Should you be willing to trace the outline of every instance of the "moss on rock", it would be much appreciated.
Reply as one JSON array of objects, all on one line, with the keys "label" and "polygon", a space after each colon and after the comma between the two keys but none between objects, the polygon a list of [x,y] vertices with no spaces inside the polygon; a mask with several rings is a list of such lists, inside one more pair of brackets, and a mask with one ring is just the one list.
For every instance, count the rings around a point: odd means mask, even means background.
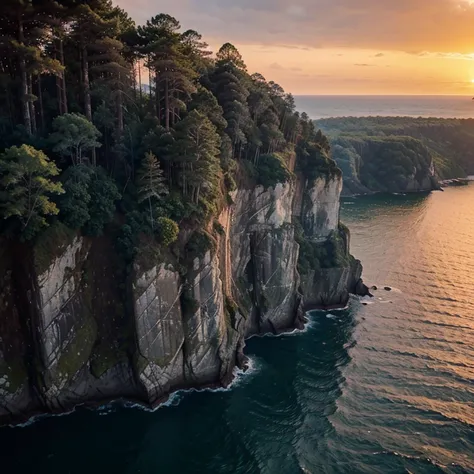
[{"label": "moss on rock", "polygon": [[61,378],[66,377],[69,381],[74,377],[77,372],[87,364],[90,358],[97,334],[97,326],[95,322],[92,318],[88,318],[82,326],[76,330],[74,335],[65,348],[63,349],[56,368],[56,374]]}]

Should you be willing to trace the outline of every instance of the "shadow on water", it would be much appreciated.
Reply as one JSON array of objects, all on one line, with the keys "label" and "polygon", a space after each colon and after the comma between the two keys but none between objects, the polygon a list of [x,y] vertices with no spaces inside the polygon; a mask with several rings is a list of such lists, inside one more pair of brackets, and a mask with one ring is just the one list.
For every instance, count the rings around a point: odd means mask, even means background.
[{"label": "shadow on water", "polygon": [[351,360],[348,352],[356,322],[349,310],[331,316],[321,312],[312,314],[310,323],[305,332],[277,337],[255,338],[249,340],[246,351],[257,369],[229,391],[189,393],[177,396],[178,406],[166,406],[152,413],[137,408],[129,409],[114,405],[96,411],[80,408],[68,416],[44,418],[24,428],[4,428],[0,430],[4,472],[29,473],[33,471],[51,474],[118,473],[194,473],[198,472],[227,473],[279,473],[312,472],[321,472],[317,468],[325,463],[325,441],[333,429],[327,417],[334,413],[344,380],[341,371]]},{"label": "shadow on water", "polygon": [[415,210],[421,208],[426,205],[430,197],[431,193],[387,194],[383,193],[378,194],[349,197],[343,197],[341,200],[341,210],[342,218],[357,221],[371,219],[378,217],[380,213],[389,214],[400,212],[407,210]]}]

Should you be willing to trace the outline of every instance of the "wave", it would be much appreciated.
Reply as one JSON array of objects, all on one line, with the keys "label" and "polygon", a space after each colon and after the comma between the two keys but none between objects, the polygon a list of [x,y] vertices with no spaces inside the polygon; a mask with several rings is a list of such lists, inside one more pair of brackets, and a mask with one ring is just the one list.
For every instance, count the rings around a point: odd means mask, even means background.
[{"label": "wave", "polygon": [[[430,465],[439,469],[444,473],[448,468],[448,466],[437,461],[429,457],[412,455],[401,453],[397,451],[385,450],[383,451],[373,452],[372,455],[377,456],[377,455],[398,457],[404,459],[412,461],[422,462],[422,463]],[[449,467],[455,467],[464,468],[461,465],[452,463]]]},{"label": "wave", "polygon": [[233,378],[230,384],[225,387],[205,388],[194,388],[178,390],[170,394],[166,400],[153,407],[148,406],[143,403],[129,401],[125,399],[117,399],[101,405],[92,407],[84,404],[77,404],[69,411],[58,413],[44,413],[33,416],[23,423],[11,424],[7,426],[14,428],[26,428],[42,420],[50,418],[68,416],[74,413],[79,408],[83,408],[95,412],[100,416],[105,416],[114,412],[116,407],[136,409],[152,413],[164,408],[169,407],[178,406],[186,394],[206,392],[213,393],[224,392],[228,392],[248,381],[250,377],[259,371],[259,366],[256,358],[251,356],[247,358],[247,369],[242,369],[235,367],[233,371]]}]

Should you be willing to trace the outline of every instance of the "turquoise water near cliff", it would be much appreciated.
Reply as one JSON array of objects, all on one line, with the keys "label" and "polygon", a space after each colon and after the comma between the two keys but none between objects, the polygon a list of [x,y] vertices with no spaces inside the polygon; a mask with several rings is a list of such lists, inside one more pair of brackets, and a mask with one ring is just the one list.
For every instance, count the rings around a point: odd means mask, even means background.
[{"label": "turquoise water near cliff", "polygon": [[[98,411],[80,409],[68,416],[44,418],[25,428],[0,429],[0,473],[96,474],[247,473],[277,474],[362,473],[474,473],[474,183],[467,187],[449,189],[429,195],[360,197],[343,200],[342,218],[352,231],[352,252],[364,262],[365,281],[380,288],[367,306],[355,299],[346,311],[311,313],[307,331],[284,336],[250,339],[246,350],[254,368],[229,391],[177,394],[168,405],[153,412],[110,405]],[[383,290],[384,285],[394,288],[390,292]]]}]

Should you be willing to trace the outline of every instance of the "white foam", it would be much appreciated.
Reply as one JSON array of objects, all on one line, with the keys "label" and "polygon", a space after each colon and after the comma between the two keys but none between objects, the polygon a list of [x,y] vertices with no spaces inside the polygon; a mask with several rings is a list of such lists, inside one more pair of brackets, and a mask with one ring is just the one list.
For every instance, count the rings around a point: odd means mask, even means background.
[{"label": "white foam", "polygon": [[152,408],[139,403],[129,402],[124,402],[123,405],[126,408],[140,409],[140,410],[148,412],[155,412],[160,409],[174,406],[178,406],[185,396],[189,394],[196,393],[211,392],[209,393],[229,392],[244,382],[248,381],[249,377],[258,372],[259,368],[256,358],[248,357],[247,361],[248,367],[246,370],[235,367],[233,373],[233,380],[227,387],[207,388],[194,388],[176,391],[172,393],[166,401]]},{"label": "white foam", "polygon": [[37,415],[34,416],[30,418],[25,422],[24,423],[10,424],[7,426],[14,428],[24,428],[30,426],[38,421],[45,418],[54,417],[60,417],[69,415],[75,412],[76,408],[83,406],[83,405],[79,404],[81,405],[76,405],[75,407],[68,411],[60,413],[44,413]]},{"label": "white foam", "polygon": [[283,337],[299,335],[303,334],[307,332],[317,324],[317,321],[308,318],[307,322],[304,324],[304,328],[300,329],[296,328],[291,331],[286,332],[282,332],[278,334],[271,333],[259,334],[254,334],[247,339],[258,338],[279,338]]}]

